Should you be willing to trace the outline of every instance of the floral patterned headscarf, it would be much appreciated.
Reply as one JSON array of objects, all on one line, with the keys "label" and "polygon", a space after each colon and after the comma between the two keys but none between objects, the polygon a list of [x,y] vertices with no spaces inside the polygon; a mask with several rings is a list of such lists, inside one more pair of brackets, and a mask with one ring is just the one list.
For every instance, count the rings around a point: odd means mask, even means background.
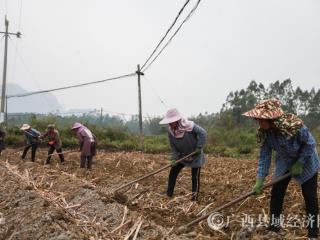
[{"label": "floral patterned headscarf", "polygon": [[274,120],[273,122],[281,134],[290,138],[294,136],[297,132],[303,125],[303,121],[298,117],[296,115],[289,113],[285,113],[287,114],[283,114],[280,118]]},{"label": "floral patterned headscarf", "polygon": [[[293,114],[288,113],[284,114],[279,118],[274,120],[273,123],[276,127],[279,133],[284,136],[288,138],[288,139],[294,136],[295,136],[299,129],[303,126],[303,122],[300,118]],[[257,139],[258,143],[262,144],[264,142],[265,136],[265,130],[264,130],[260,128],[259,127],[257,135]]]},{"label": "floral patterned headscarf", "polygon": [[[284,113],[281,108],[281,104],[279,100],[275,99],[271,99],[260,102],[262,103],[257,104],[254,108],[247,112],[242,115],[258,119],[270,119],[276,127],[280,134],[288,138],[292,138],[303,125],[303,121],[295,115],[290,113]],[[261,143],[264,141],[265,136],[265,132],[263,129],[259,128],[257,136],[258,136],[258,142]]]}]

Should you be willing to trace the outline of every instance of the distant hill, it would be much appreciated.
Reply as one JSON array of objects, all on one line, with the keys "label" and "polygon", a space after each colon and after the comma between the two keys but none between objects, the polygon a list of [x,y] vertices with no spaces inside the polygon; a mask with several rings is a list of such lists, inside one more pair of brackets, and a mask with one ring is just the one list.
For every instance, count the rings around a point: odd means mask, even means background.
[{"label": "distant hill", "polygon": [[[44,94],[31,95],[31,96],[16,98],[8,98],[8,113],[23,113],[27,112],[42,113],[46,113],[54,111],[64,111],[63,106],[59,103],[57,99],[53,94],[49,93],[42,93]],[[6,94],[9,95],[27,93],[27,91],[20,86],[16,84],[7,84],[7,90]],[[1,90],[0,93],[1,96]]]}]

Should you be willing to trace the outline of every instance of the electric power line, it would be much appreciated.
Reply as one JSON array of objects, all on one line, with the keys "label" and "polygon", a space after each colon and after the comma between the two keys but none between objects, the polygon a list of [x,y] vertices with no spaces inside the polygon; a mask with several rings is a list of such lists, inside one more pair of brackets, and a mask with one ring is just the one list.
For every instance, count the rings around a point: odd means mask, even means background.
[{"label": "electric power line", "polygon": [[175,18],[173,22],[167,30],[165,34],[161,39],[155,48],[145,62],[142,66],[141,69],[143,69],[148,62],[152,57],[159,47],[164,40],[175,24],[183,11],[189,2],[191,0],[187,0],[184,4],[183,6],[178,13],[178,14]]},{"label": "electric power line", "polygon": [[198,0],[196,4],[191,10],[187,16],[179,26],[177,29],[168,41],[155,57],[155,58],[141,71],[146,72],[147,70],[159,56],[163,51],[171,42],[172,40],[180,30],[184,23],[188,21],[197,8],[201,1],[202,0]]},{"label": "electric power line", "polygon": [[151,83],[145,75],[142,76],[147,80],[149,86],[158,99],[162,104],[165,108],[167,111],[168,107],[166,103],[165,103],[163,99],[162,99],[158,93],[152,85]]},{"label": "electric power line", "polygon": [[18,44],[18,40],[16,38],[17,44],[15,44],[15,48],[13,61],[13,65],[11,69],[11,73],[10,75],[12,76],[12,80],[14,81],[15,77],[16,70],[15,72],[17,59]]},{"label": "electric power line", "polygon": [[[13,64],[12,71],[11,75],[12,73],[12,78],[14,81],[15,73],[16,63],[18,48],[18,40],[16,39],[17,44],[16,42],[15,46],[14,59]],[[20,32],[21,25],[22,11],[22,0],[20,0],[20,7],[18,21],[18,32]]]},{"label": "electric power line", "polygon": [[[106,79],[92,82],[89,82],[81,84],[73,85],[57,88],[32,92],[22,94],[10,95],[6,98],[20,97],[24,97],[37,94],[50,92],[62,90],[79,87],[95,84],[113,80],[129,77],[136,75],[136,73],[132,73],[124,75],[123,75],[116,77]],[[184,23],[189,20],[189,19],[197,8],[201,1],[202,0],[198,0],[196,4],[174,33],[165,45],[149,64],[147,66],[144,70],[145,71],[151,66],[164,50],[170,43],[175,36],[180,30]],[[187,0],[183,6],[180,10],[174,21],[164,35],[152,53],[143,65],[141,69],[143,69],[162,43],[177,21],[184,9],[186,7],[190,0]],[[167,107],[163,100],[161,98],[155,91],[151,85],[151,87],[159,99],[162,104],[166,107]],[[21,0],[20,11],[20,18],[19,22],[21,21],[22,1],[23,0]]]},{"label": "electric power line", "polygon": [[[18,43],[17,38],[16,40],[17,44],[15,44],[15,49],[13,61],[13,66],[11,70],[12,79],[14,79],[15,75],[16,59],[17,59]],[[21,25],[22,9],[22,0],[20,0],[19,14],[18,17],[18,32],[20,32]]]},{"label": "electric power line", "polygon": [[79,87],[96,84],[105,82],[120,79],[130,77],[136,75],[136,73],[129,73],[131,74],[127,74],[119,76],[106,79],[97,81],[90,82],[79,84],[73,85],[57,88],[45,90],[38,91],[21,94],[11,95],[7,96],[7,98],[20,97],[24,97],[37,94],[50,92],[62,90]]},{"label": "electric power line", "polygon": [[[16,61],[16,57],[19,56],[19,58],[22,64],[26,70],[30,77],[36,84],[39,90],[41,89],[41,85],[40,84],[37,80],[32,72],[25,62],[24,59],[18,50],[18,44],[15,44],[13,40],[12,42],[15,46],[15,51],[14,62],[12,70],[12,79],[14,79],[15,73]],[[46,95],[42,95],[42,96],[44,100],[47,104],[49,107],[54,108],[51,106],[53,106]]]}]

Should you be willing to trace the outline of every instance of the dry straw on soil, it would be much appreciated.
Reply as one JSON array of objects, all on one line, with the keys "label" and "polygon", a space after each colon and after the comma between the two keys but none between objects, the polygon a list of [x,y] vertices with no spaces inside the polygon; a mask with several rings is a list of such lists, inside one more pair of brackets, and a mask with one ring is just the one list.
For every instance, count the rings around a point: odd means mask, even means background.
[{"label": "dry straw on soil", "polygon": [[[293,228],[285,228],[280,234],[272,235],[266,232],[264,227],[259,227],[242,224],[246,217],[251,216],[258,220],[258,216],[267,218],[269,199],[269,190],[259,197],[251,197],[223,211],[225,219],[229,218],[229,225],[215,232],[207,226],[207,222],[203,221],[185,233],[176,233],[179,227],[223,204],[249,191],[255,180],[256,161],[208,157],[208,162],[202,170],[201,175],[200,200],[198,204],[190,202],[191,176],[190,169],[184,169],[178,177],[174,198],[168,199],[165,195],[168,171],[163,171],[155,176],[133,185],[125,189],[117,195],[110,194],[112,190],[131,180],[158,169],[168,163],[168,156],[162,155],[150,155],[139,153],[113,153],[99,152],[95,159],[92,171],[86,172],[79,168],[79,158],[78,153],[71,153],[67,156],[65,165],[60,165],[57,156],[53,156],[51,167],[44,167],[43,163],[46,155],[44,150],[38,153],[36,164],[29,161],[22,162],[19,155],[12,150],[8,150],[2,158],[0,165],[0,239],[303,239],[306,234],[306,229],[297,227]],[[295,183],[290,183],[285,200],[284,212],[285,216],[292,214],[302,217],[304,213],[304,204],[300,189]]]}]

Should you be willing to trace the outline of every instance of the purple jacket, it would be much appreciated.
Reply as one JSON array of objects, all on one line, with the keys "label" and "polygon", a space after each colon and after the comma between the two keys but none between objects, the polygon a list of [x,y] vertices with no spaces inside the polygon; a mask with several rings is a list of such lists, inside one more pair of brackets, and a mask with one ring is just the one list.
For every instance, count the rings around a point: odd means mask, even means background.
[{"label": "purple jacket", "polygon": [[78,128],[76,131],[77,137],[79,141],[80,145],[81,152],[81,156],[91,156],[95,155],[95,138],[91,131],[87,128],[83,126],[83,127]]}]

